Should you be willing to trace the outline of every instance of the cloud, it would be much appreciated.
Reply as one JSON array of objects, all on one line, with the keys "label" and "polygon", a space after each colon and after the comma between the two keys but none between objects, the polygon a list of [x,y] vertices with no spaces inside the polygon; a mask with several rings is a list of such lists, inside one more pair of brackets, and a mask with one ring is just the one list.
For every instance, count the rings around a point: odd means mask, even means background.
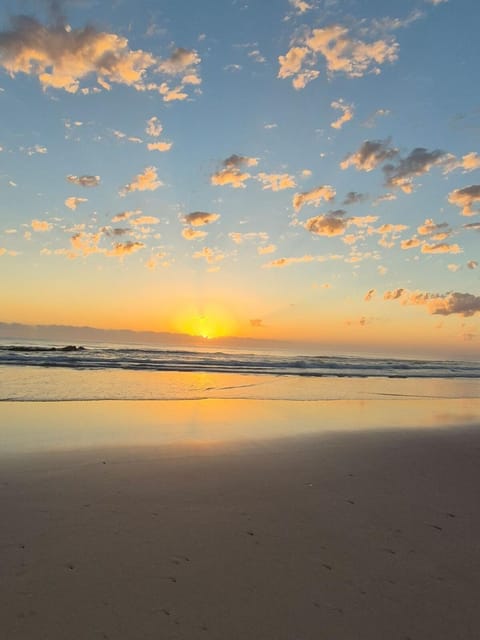
[{"label": "cloud", "polygon": [[163,131],[163,127],[160,122],[156,116],[152,116],[151,118],[147,120],[145,131],[149,136],[154,137],[159,137]]},{"label": "cloud", "polygon": [[413,292],[403,289],[398,289],[394,291],[386,291],[384,294],[384,299],[389,300],[399,300],[404,305],[423,305],[427,307],[427,311],[433,315],[444,315],[444,316],[456,314],[465,317],[470,317],[480,312],[480,297],[469,293],[453,292],[448,292],[444,294],[421,292]]},{"label": "cloud", "polygon": [[412,193],[413,189],[413,178],[427,173],[432,167],[442,164],[450,158],[450,154],[440,150],[427,151],[429,150],[420,147],[412,150],[407,157],[399,159],[398,164],[387,164],[383,168],[386,178],[386,186],[400,188],[406,193]]},{"label": "cloud", "polygon": [[292,84],[297,89],[305,88],[306,84],[320,75],[320,71],[315,68],[319,62],[319,58],[323,58],[328,75],[332,76],[341,73],[350,78],[361,77],[367,73],[380,73],[380,65],[394,62],[398,57],[398,45],[393,37],[368,42],[355,37],[349,28],[338,24],[334,24],[323,28],[308,30],[294,42],[289,51],[283,56],[279,56],[279,78],[292,78]]},{"label": "cloud", "polygon": [[322,185],[312,190],[305,192],[295,194],[292,203],[295,211],[299,211],[304,204],[311,204],[318,207],[322,200],[329,202],[335,198],[336,192],[334,188],[328,185]]},{"label": "cloud", "polygon": [[147,146],[148,150],[153,151],[153,150],[161,152],[165,152],[170,150],[173,145],[173,143],[169,142],[157,141],[159,142],[151,142],[147,143]]},{"label": "cloud", "polygon": [[344,170],[353,165],[359,171],[364,171],[369,172],[386,161],[394,157],[398,154],[398,150],[390,146],[390,139],[384,140],[376,140],[372,141],[368,140],[363,143],[357,151],[349,155],[340,163],[340,167]]},{"label": "cloud", "polygon": [[345,104],[342,98],[341,100],[331,102],[331,108],[342,110],[342,115],[335,121],[331,123],[331,127],[336,129],[340,129],[344,124],[352,119],[354,114],[354,110],[353,105]]},{"label": "cloud", "polygon": [[263,190],[271,189],[273,191],[280,191],[286,189],[293,188],[297,186],[294,177],[288,174],[267,174],[262,172],[257,175],[258,180],[263,183]]},{"label": "cloud", "polygon": [[35,219],[31,221],[31,226],[34,232],[46,232],[50,230],[53,226],[52,224],[46,221],[42,221]]},{"label": "cloud", "polygon": [[193,259],[204,259],[209,264],[213,264],[222,261],[226,256],[221,252],[208,247],[203,247],[202,250],[198,251],[193,254]]},{"label": "cloud", "polygon": [[189,214],[185,215],[183,219],[184,223],[189,224],[193,226],[201,226],[205,225],[210,224],[216,221],[220,218],[220,214],[197,211]]},{"label": "cloud", "polygon": [[422,240],[421,240],[415,236],[414,237],[401,241],[400,245],[402,250],[406,250],[420,246],[422,244]]},{"label": "cloud", "polygon": [[16,16],[11,19],[11,30],[0,32],[0,64],[12,76],[18,73],[23,73],[36,76],[44,89],[48,88],[61,89],[71,93],[76,93],[80,87],[80,82],[91,75],[96,76],[98,82],[105,84],[116,83],[130,86],[143,85],[143,78],[147,70],[154,65],[155,59],[152,54],[139,50],[129,50],[128,40],[115,34],[97,31],[94,27],[88,26],[82,29],[74,29],[64,24],[57,24],[50,26],[43,26],[35,18],[26,16]]},{"label": "cloud", "polygon": [[158,178],[156,167],[150,166],[145,169],[143,173],[136,175],[132,182],[128,184],[120,191],[120,195],[124,196],[128,193],[135,191],[153,191],[164,185]]},{"label": "cloud", "polygon": [[201,60],[198,54],[195,50],[189,50],[179,47],[173,51],[169,58],[166,59],[159,62],[158,66],[158,70],[169,75],[177,75],[184,74],[199,64]]},{"label": "cloud", "polygon": [[378,109],[366,120],[362,123],[364,127],[372,128],[374,127],[376,123],[376,119],[379,117],[384,117],[390,115],[390,110],[386,109]]},{"label": "cloud", "polygon": [[377,206],[383,202],[396,200],[397,196],[395,194],[391,193],[387,193],[385,194],[380,196],[376,198],[373,202],[373,206]]},{"label": "cloud", "polygon": [[313,5],[309,3],[304,0],[289,0],[289,1],[292,6],[298,13],[302,14],[312,9],[313,9]]},{"label": "cloud", "polygon": [[129,255],[145,247],[144,243],[136,241],[128,241],[123,243],[119,242],[114,244],[112,249],[105,251],[105,255],[109,257],[118,257],[122,258],[127,255]]},{"label": "cloud", "polygon": [[368,199],[368,195],[360,193],[353,191],[349,191],[351,192],[348,192],[342,204],[345,206],[362,202]]},{"label": "cloud", "polygon": [[420,235],[429,235],[441,233],[445,232],[448,227],[448,223],[444,222],[445,223],[436,223],[431,219],[426,219],[423,224],[417,227],[417,230]]},{"label": "cloud", "polygon": [[157,224],[161,221],[156,217],[152,216],[140,216],[140,217],[133,219],[130,221],[132,225],[136,226],[143,225],[148,225]]},{"label": "cloud", "polygon": [[318,262],[325,262],[329,260],[334,260],[343,258],[341,257],[343,256],[331,254],[326,256],[321,255],[319,256],[313,256],[307,254],[307,255],[296,257],[279,258],[272,261],[263,265],[262,264],[263,268],[281,268],[289,266],[293,264],[303,263]]},{"label": "cloud", "polygon": [[376,289],[373,288],[368,291],[364,298],[365,301],[369,301],[374,297],[376,293]]},{"label": "cloud", "polygon": [[467,187],[455,190],[449,193],[448,200],[451,204],[454,204],[462,209],[462,215],[467,216],[475,215],[479,211],[473,209],[473,205],[478,202],[480,202],[480,185],[471,185]]},{"label": "cloud", "polygon": [[64,202],[65,206],[72,210],[76,210],[78,205],[82,203],[86,202],[89,200],[87,198],[75,197],[68,197]]},{"label": "cloud", "polygon": [[65,178],[68,182],[84,187],[97,187],[100,183],[100,176],[85,175],[79,176],[69,175]]},{"label": "cloud", "polygon": [[245,188],[245,181],[251,177],[250,173],[241,171],[245,167],[257,166],[258,162],[258,159],[253,157],[242,156],[234,154],[226,159],[221,163],[223,168],[211,176],[211,184],[218,186],[230,185],[234,188]]},{"label": "cloud", "polygon": [[182,229],[182,235],[185,239],[189,240],[200,239],[205,237],[208,235],[206,231],[204,231],[193,229],[189,227]]},{"label": "cloud", "polygon": [[480,222],[477,222],[473,223],[461,225],[466,229],[479,230],[480,230]]},{"label": "cloud", "polygon": [[158,91],[162,98],[164,102],[181,101],[185,100],[189,97],[188,94],[183,91],[183,85],[178,85],[177,87],[171,88],[165,81],[158,87]]},{"label": "cloud", "polygon": [[478,262],[474,260],[471,260],[467,262],[467,268],[472,270],[477,268],[478,266]]},{"label": "cloud", "polygon": [[269,254],[274,253],[277,249],[276,245],[272,244],[268,244],[270,245],[261,246],[257,247],[257,253],[260,255],[265,255]]},{"label": "cloud", "polygon": [[308,219],[304,224],[304,226],[307,230],[316,235],[327,236],[332,237],[330,236],[342,235],[346,230],[348,225],[346,220],[332,215],[320,215]]},{"label": "cloud", "polygon": [[[32,147],[24,148],[25,147],[20,147],[20,151],[25,151],[29,157],[35,154],[40,154],[42,155],[47,154],[48,150],[47,147],[37,144]],[[0,43],[1,41],[1,33],[0,35]],[[0,46],[0,54],[1,52],[1,44]],[[1,63],[1,55],[0,57],[0,65]]]},{"label": "cloud", "polygon": [[245,233],[235,232],[231,232],[227,235],[237,244],[241,244],[245,241],[259,241],[264,242],[268,241],[269,237],[266,232],[249,232]]},{"label": "cloud", "polygon": [[458,159],[453,156],[446,162],[444,172],[446,174],[458,169],[463,169],[463,173],[467,173],[480,168],[480,156],[474,152],[470,152],[462,157],[461,159]]},{"label": "cloud", "polygon": [[128,219],[134,215],[141,215],[141,210],[137,210],[135,211],[125,211],[115,215],[112,219],[112,222],[118,222],[123,221]]},{"label": "cloud", "polygon": [[424,243],[422,245],[421,252],[430,254],[437,253],[451,253],[455,254],[462,253],[463,251],[458,244],[449,244],[445,243],[433,244]]}]

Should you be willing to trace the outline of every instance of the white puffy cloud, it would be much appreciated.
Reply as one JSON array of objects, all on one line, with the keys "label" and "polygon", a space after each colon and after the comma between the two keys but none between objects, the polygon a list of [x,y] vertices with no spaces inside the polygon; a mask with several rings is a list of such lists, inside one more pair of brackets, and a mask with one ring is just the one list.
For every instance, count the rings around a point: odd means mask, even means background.
[{"label": "white puffy cloud", "polygon": [[159,120],[156,116],[152,116],[151,118],[147,120],[145,131],[149,136],[154,137],[159,137],[163,131],[163,127]]}]

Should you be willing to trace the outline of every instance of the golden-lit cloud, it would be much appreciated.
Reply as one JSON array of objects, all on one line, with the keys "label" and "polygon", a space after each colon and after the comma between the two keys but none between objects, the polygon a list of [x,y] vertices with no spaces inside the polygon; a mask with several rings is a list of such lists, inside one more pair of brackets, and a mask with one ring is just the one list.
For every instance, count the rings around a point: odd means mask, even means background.
[{"label": "golden-lit cloud", "polygon": [[261,172],[257,176],[258,180],[263,183],[263,190],[271,189],[273,191],[280,191],[282,190],[296,187],[296,183],[294,177],[288,174],[269,174]]},{"label": "golden-lit cloud", "polygon": [[374,297],[376,293],[376,290],[377,289],[373,288],[369,290],[364,297],[364,299],[365,301],[369,301]]},{"label": "golden-lit cloud", "polygon": [[115,215],[112,219],[112,222],[117,222],[124,221],[130,218],[135,215],[139,216],[142,213],[141,210],[137,210],[133,211],[125,211]]},{"label": "golden-lit cloud", "polygon": [[402,288],[391,291],[384,292],[384,300],[398,300],[404,305],[418,305],[425,306],[430,314],[435,315],[443,315],[445,316],[455,314],[465,317],[470,317],[480,312],[480,297],[469,293],[453,292],[448,292],[444,294],[421,292],[412,292]]},{"label": "golden-lit cloud", "polygon": [[192,229],[191,227],[187,227],[182,230],[182,235],[185,239],[190,240],[200,239],[205,237],[208,235],[206,231],[204,231],[197,229]]},{"label": "golden-lit cloud", "polygon": [[327,236],[331,236],[342,235],[347,228],[347,221],[340,217],[329,215],[320,215],[308,219],[304,224],[304,226],[307,230],[316,235]]},{"label": "golden-lit cloud", "polygon": [[450,253],[455,254],[462,253],[463,251],[458,244],[453,244],[443,243],[433,244],[423,243],[422,245],[421,252],[430,254],[439,253]]},{"label": "golden-lit cloud", "polygon": [[313,5],[309,3],[304,0],[289,0],[289,1],[292,6],[298,13],[302,14],[308,11],[309,10],[313,9]]},{"label": "golden-lit cloud", "polygon": [[[201,60],[198,54],[195,50],[189,50],[180,47],[175,49],[169,57],[163,60],[158,63],[158,70],[169,75],[179,75],[184,74],[196,67],[200,62]],[[191,70],[190,73],[194,73]]]},{"label": "golden-lit cloud", "polygon": [[429,235],[441,233],[445,233],[448,228],[448,223],[444,222],[445,223],[435,223],[433,219],[426,219],[423,224],[417,227],[417,232],[421,235]]},{"label": "golden-lit cloud", "polygon": [[203,247],[202,250],[198,251],[193,254],[193,259],[203,259],[209,264],[214,264],[223,260],[225,256],[222,252],[208,247]]},{"label": "golden-lit cloud", "polygon": [[34,232],[46,232],[50,230],[53,226],[52,224],[47,221],[43,221],[35,219],[31,221],[31,226]]},{"label": "golden-lit cloud", "polygon": [[413,248],[415,248],[421,245],[423,241],[418,238],[418,237],[415,236],[411,238],[401,241],[400,245],[402,250],[407,250]]},{"label": "golden-lit cloud", "polygon": [[128,193],[136,191],[153,191],[164,185],[158,178],[156,167],[150,166],[145,169],[144,172],[135,176],[131,183],[127,184],[120,192],[120,195],[124,196]]},{"label": "golden-lit cloud", "polygon": [[455,190],[449,193],[448,200],[450,203],[462,209],[461,213],[465,216],[472,216],[479,212],[479,210],[472,207],[477,203],[480,203],[480,185],[471,185],[467,187]]},{"label": "golden-lit cloud", "polygon": [[130,220],[130,223],[135,226],[144,225],[152,225],[157,224],[161,221],[156,217],[152,216],[140,216],[140,217],[133,219]]},{"label": "golden-lit cloud", "polygon": [[64,202],[65,206],[72,210],[76,210],[79,204],[89,201],[88,200],[87,198],[75,197],[68,197]]},{"label": "golden-lit cloud", "polygon": [[445,164],[444,173],[447,174],[455,170],[459,169],[463,169],[463,173],[467,173],[476,170],[480,168],[480,156],[475,152],[471,152],[458,159],[454,156],[452,156],[447,160]]},{"label": "golden-lit cloud", "polygon": [[[341,73],[350,78],[361,77],[367,73],[380,73],[380,68],[382,64],[394,62],[398,57],[398,44],[393,37],[375,40],[368,42],[355,36],[349,28],[338,24],[334,24],[325,27],[308,30],[295,40],[293,45],[285,55],[279,57],[279,78],[292,78],[292,84],[297,89],[304,88],[308,82],[319,76],[320,70],[316,68],[322,58],[324,62],[326,70],[329,76]],[[363,34],[367,31],[364,27]]]},{"label": "golden-lit cloud", "polygon": [[220,218],[220,214],[206,212],[196,211],[191,213],[184,216],[183,219],[184,222],[193,226],[201,226],[205,225],[210,224],[216,221]]},{"label": "golden-lit cloud", "polygon": [[331,123],[330,127],[337,129],[341,129],[344,124],[352,119],[354,114],[354,110],[353,105],[344,103],[343,99],[336,101],[332,101],[330,106],[335,109],[340,110],[342,113],[338,119]]},{"label": "golden-lit cloud", "polygon": [[399,159],[397,163],[388,164],[383,167],[386,179],[385,186],[399,188],[403,191],[408,194],[412,193],[414,188],[413,182],[413,178],[420,176],[430,171],[432,167],[444,164],[451,156],[445,152],[440,150],[427,151],[427,149],[418,147],[412,150],[408,156]]},{"label": "golden-lit cloud", "polygon": [[68,175],[65,179],[69,182],[83,187],[97,187],[100,183],[100,176],[85,175],[79,176],[72,175]]},{"label": "golden-lit cloud", "polygon": [[269,245],[261,246],[257,247],[257,253],[260,255],[265,255],[273,253],[277,250],[277,248],[275,244],[267,244]]},{"label": "golden-lit cloud", "polygon": [[269,237],[266,232],[248,232],[244,233],[236,232],[230,232],[229,237],[237,244],[241,244],[245,241],[257,241],[264,242],[268,241]]},{"label": "golden-lit cloud", "polygon": [[123,243],[122,242],[114,243],[113,248],[109,250],[105,251],[105,255],[109,257],[117,257],[122,258],[127,255],[129,255],[145,247],[144,243],[136,241],[128,241]]},{"label": "golden-lit cloud", "polygon": [[251,174],[243,170],[244,167],[250,167],[258,165],[258,158],[237,155],[236,153],[222,161],[222,168],[211,176],[211,184],[218,186],[230,185],[234,188],[245,188],[245,183],[251,176]]},{"label": "golden-lit cloud", "polygon": [[334,254],[315,256],[308,254],[302,256],[296,257],[284,257],[276,259],[270,262],[263,265],[262,264],[263,268],[281,268],[289,266],[293,264],[305,263],[318,262],[322,263],[331,260],[338,260],[343,258],[343,256]]},{"label": "golden-lit cloud", "polygon": [[147,146],[148,150],[153,151],[165,152],[170,150],[173,145],[174,144],[170,142],[159,141],[155,142],[151,142],[147,143]]},{"label": "golden-lit cloud", "polygon": [[398,154],[398,150],[390,146],[390,139],[384,140],[376,140],[372,141],[368,140],[363,143],[356,152],[350,154],[340,163],[340,167],[344,170],[353,165],[359,171],[363,171],[370,172],[381,164],[393,158]]},{"label": "golden-lit cloud", "polygon": [[336,190],[329,185],[323,185],[309,191],[295,194],[292,203],[295,211],[299,211],[305,204],[310,204],[315,206],[319,206],[322,200],[328,202],[333,200],[336,195]]},{"label": "golden-lit cloud", "polygon": [[159,120],[157,116],[153,116],[147,120],[145,131],[149,136],[154,137],[159,137],[163,131],[163,127]]},{"label": "golden-lit cloud", "polygon": [[471,269],[472,270],[477,268],[478,266],[478,262],[474,260],[471,260],[467,262],[467,268]]}]

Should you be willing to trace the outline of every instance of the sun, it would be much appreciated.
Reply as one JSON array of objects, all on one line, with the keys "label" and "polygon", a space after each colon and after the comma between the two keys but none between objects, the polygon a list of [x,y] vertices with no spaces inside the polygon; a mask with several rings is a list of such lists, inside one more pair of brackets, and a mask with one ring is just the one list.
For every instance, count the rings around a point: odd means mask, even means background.
[{"label": "sun", "polygon": [[200,310],[196,308],[183,309],[178,315],[173,324],[175,328],[178,332],[200,337],[206,340],[210,340],[216,338],[234,335],[236,324],[232,315],[223,306],[219,305],[208,304],[203,306]]}]

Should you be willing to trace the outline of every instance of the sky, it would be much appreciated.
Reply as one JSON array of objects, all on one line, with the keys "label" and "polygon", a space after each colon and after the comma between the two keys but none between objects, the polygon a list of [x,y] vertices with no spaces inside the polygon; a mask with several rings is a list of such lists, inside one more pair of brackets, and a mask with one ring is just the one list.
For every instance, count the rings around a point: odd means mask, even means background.
[{"label": "sky", "polygon": [[183,333],[213,338],[227,335],[308,343],[332,350],[413,355],[480,356],[480,96],[478,90],[478,26],[480,7],[477,0],[230,0],[48,1],[4,0],[0,14],[0,322],[67,325]]}]

